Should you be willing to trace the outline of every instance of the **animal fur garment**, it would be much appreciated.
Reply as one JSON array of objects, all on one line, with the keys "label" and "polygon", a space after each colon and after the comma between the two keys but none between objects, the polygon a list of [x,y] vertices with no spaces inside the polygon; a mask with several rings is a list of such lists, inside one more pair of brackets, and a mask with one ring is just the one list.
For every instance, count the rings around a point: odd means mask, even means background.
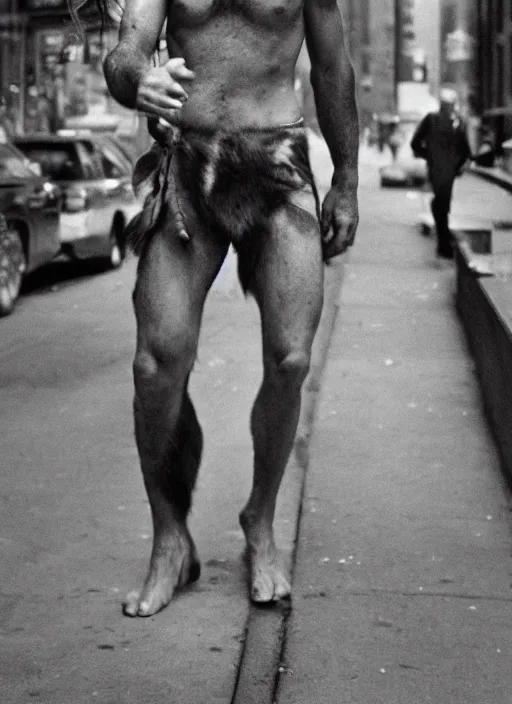
[{"label": "animal fur garment", "polygon": [[254,267],[262,239],[269,230],[273,214],[282,207],[290,205],[308,213],[320,222],[320,204],[309,160],[307,133],[303,127],[284,126],[275,128],[242,130],[237,132],[210,131],[187,128],[172,131],[167,140],[155,144],[150,151],[140,158],[134,170],[134,188],[137,194],[145,199],[143,209],[129,225],[130,243],[138,254],[154,232],[161,229],[187,240],[194,234],[188,230],[186,213],[191,207],[203,227],[214,235],[230,242],[239,253],[239,272],[243,287],[247,291],[249,272]]}]

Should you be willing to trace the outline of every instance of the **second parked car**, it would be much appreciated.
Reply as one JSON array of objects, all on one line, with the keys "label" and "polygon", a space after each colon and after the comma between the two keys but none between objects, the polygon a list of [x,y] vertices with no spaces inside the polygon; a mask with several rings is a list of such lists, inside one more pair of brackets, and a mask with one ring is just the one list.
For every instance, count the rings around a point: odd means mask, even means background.
[{"label": "second parked car", "polygon": [[127,157],[106,138],[99,135],[70,132],[56,135],[32,135],[16,138],[15,143],[30,161],[39,163],[46,178],[60,187],[63,195],[63,210],[61,218],[61,240],[63,251],[76,257],[105,256],[113,268],[120,266],[125,256],[126,246],[124,233],[126,225],[139,208],[131,186],[132,165]]}]

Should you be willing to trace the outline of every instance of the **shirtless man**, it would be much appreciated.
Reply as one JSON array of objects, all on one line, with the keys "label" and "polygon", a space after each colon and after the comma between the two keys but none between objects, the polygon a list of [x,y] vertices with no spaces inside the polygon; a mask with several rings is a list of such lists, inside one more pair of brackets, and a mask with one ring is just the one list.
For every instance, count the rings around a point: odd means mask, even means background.
[{"label": "shirtless man", "polygon": [[[134,301],[137,324],[137,349],[134,363],[136,440],[154,525],[153,547],[147,576],[141,590],[128,594],[123,609],[128,616],[150,616],[167,605],[176,589],[198,578],[201,567],[186,523],[202,451],[202,433],[186,387],[195,359],[204,301],[232,242],[238,252],[240,279],[245,290],[254,296],[261,311],[264,375],[252,412],[251,427],[254,445],[254,483],[249,499],[240,515],[250,567],[250,594],[255,602],[266,603],[288,597],[291,589],[278,557],[273,532],[276,497],[294,441],[300,410],[301,387],[308,371],[312,343],[321,312],[323,296],[323,262],[345,251],[353,242],[358,221],[357,192],[358,129],[352,68],[344,46],[342,20],[335,0],[126,0],[118,44],[103,65],[110,92],[122,104],[150,116],[150,130],[157,141],[151,153],[141,158],[134,179],[145,181],[147,199],[142,213],[132,226],[140,255]],[[321,210],[309,163],[306,134],[294,90],[294,68],[305,36],[312,64],[311,76],[320,124],[335,166],[332,185]],[[152,57],[166,18],[169,61],[161,67],[152,66]]]}]

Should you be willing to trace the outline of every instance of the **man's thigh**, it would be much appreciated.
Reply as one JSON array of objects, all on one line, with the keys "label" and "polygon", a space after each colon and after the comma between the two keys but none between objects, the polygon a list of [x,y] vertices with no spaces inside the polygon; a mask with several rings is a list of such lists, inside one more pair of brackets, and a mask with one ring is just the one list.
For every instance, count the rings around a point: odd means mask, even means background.
[{"label": "man's thigh", "polygon": [[274,215],[269,232],[265,235],[250,287],[260,308],[262,323],[264,349],[278,359],[296,350],[309,352],[319,322],[323,301],[323,263],[320,230],[318,221],[311,213],[292,205],[287,205]]},{"label": "man's thigh", "polygon": [[151,336],[156,335],[160,338],[183,334],[198,334],[204,301],[227,253],[228,245],[205,228],[185,196],[180,194],[180,217],[184,220],[189,237],[186,241],[178,235],[175,218],[171,212],[152,234],[143,247],[139,260],[134,297],[134,304],[139,329],[138,336],[139,342],[143,343],[145,335]]}]

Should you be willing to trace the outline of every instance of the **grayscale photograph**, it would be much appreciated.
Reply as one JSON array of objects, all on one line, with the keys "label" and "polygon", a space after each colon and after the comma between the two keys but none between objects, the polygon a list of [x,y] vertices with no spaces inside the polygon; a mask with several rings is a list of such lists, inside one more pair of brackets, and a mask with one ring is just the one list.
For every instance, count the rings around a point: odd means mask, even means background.
[{"label": "grayscale photograph", "polygon": [[0,704],[506,704],[512,702],[512,0],[0,0],[0,606]]}]

